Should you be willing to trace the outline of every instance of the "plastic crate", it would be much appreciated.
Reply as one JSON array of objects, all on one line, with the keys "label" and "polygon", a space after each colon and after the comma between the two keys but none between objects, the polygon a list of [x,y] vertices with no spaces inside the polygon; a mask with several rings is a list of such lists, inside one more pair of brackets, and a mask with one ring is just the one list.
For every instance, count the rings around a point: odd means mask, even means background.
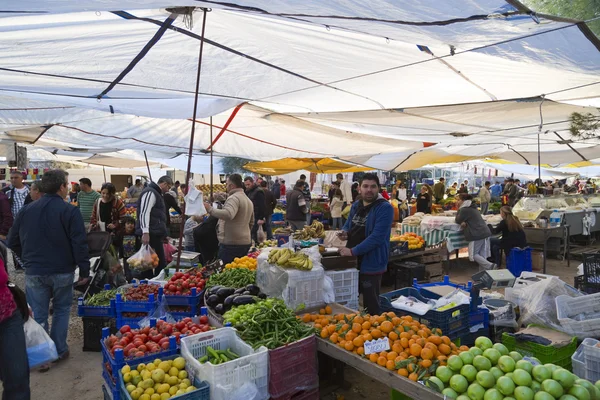
[{"label": "plastic crate", "polygon": [[[153,310],[159,299],[159,297],[149,293],[147,301],[125,301],[122,294],[118,293],[116,297],[116,301],[115,305],[117,314],[124,312],[148,312]],[[154,282],[149,284],[155,284]]]},{"label": "plastic crate", "polygon": [[600,337],[600,293],[596,293],[577,297],[572,297],[565,295],[556,296],[555,302],[557,311],[557,318],[565,332],[573,335],[577,335],[581,340],[587,337]]},{"label": "plastic crate", "polygon": [[572,372],[580,378],[582,379],[586,379],[585,357],[583,351],[583,343],[577,349],[571,358],[572,362]]},{"label": "plastic crate", "polygon": [[[210,400],[226,400],[245,383],[253,383],[258,390],[257,400],[262,399],[268,399],[268,350],[262,347],[255,351],[238,336],[234,328],[226,327],[186,337],[181,339],[181,353],[196,379],[207,381],[210,386]],[[217,350],[224,350],[229,348],[241,357],[240,358],[220,365],[213,365],[209,363],[202,364],[197,360],[206,354],[208,345]]]},{"label": "plastic crate", "polygon": [[583,275],[579,275],[574,277],[574,287],[578,290],[583,293],[589,294],[600,293],[600,284],[587,284],[586,281],[585,277]]},{"label": "plastic crate", "polygon": [[396,262],[392,262],[391,268],[393,269],[394,283],[394,289],[412,286],[415,280],[418,282],[424,282],[426,275],[426,265],[420,263],[409,261],[398,261]]},{"label": "plastic crate", "polygon": [[315,388],[315,389],[299,392],[284,395],[280,397],[271,397],[271,400],[320,400],[320,393],[319,388]]},{"label": "plastic crate", "polygon": [[399,315],[410,315],[415,319],[427,325],[431,328],[440,328],[443,334],[453,340],[465,336],[469,334],[469,318],[470,304],[461,305],[442,311],[431,310],[423,315],[415,314],[407,311],[394,308],[391,303],[400,296],[413,297],[425,303],[429,300],[420,294],[416,288],[404,288],[380,295],[380,307],[382,312],[392,311]]},{"label": "plastic crate", "polygon": [[124,317],[119,313],[118,312],[116,319],[116,325],[117,329],[119,329],[124,326],[128,325],[133,329],[139,329],[140,327],[139,323],[143,320],[142,319],[146,318],[148,316],[140,317]]},{"label": "plastic crate", "polygon": [[520,276],[522,272],[532,272],[532,254],[531,256],[532,248],[527,247],[523,249],[517,248],[513,248],[510,252],[507,258],[507,269],[516,277]]},{"label": "plastic crate", "polygon": [[312,271],[303,271],[291,269],[286,270],[288,277],[288,282],[286,287],[283,292],[282,296],[285,303],[290,309],[295,309],[302,304],[307,308],[317,307],[323,305],[323,287],[324,269],[321,267],[313,267]]},{"label": "plastic crate", "polygon": [[524,356],[532,356],[538,358],[542,364],[551,363],[557,364],[557,360],[564,362],[565,357],[569,359],[569,364],[572,356],[575,352],[577,348],[577,338],[573,337],[571,343],[565,346],[558,348],[551,346],[546,346],[528,341],[518,341],[516,337],[507,333],[502,333],[502,343],[511,351],[516,351],[520,353]]},{"label": "plastic crate", "polygon": [[489,329],[489,313],[490,315],[489,309],[485,308],[477,308],[477,311],[470,311],[469,316],[469,323],[470,329],[483,324],[483,327],[479,329]]},{"label": "plastic crate", "polygon": [[358,298],[355,300],[343,302],[335,302],[347,308],[354,310],[359,311],[359,307],[360,309]]},{"label": "plastic crate", "polygon": [[413,287],[419,291],[421,295],[431,299],[437,299],[441,297],[440,295],[436,293],[429,290],[429,288],[440,286],[449,286],[455,288],[459,288],[467,292],[470,292],[473,283],[469,281],[466,285],[464,284],[459,284],[451,282],[448,275],[445,275],[441,282],[425,283],[420,283],[415,279],[413,279]]},{"label": "plastic crate", "polygon": [[110,333],[113,334],[117,331],[115,319],[110,317],[82,317],[83,329],[83,351],[100,352],[102,349],[100,341],[101,341],[104,328],[109,328]]},{"label": "plastic crate", "polygon": [[[197,388],[195,391],[180,395],[176,397],[179,400],[210,400],[210,388],[208,383],[200,381],[195,380],[193,376],[190,376],[190,380],[193,386]],[[122,375],[119,370],[119,380],[118,387],[122,400],[132,400],[132,399],[126,388]],[[160,358],[162,362],[163,361],[172,360],[180,356],[178,355],[174,355],[172,356]],[[128,363],[132,369],[136,368],[140,363],[136,362],[134,363]]]},{"label": "plastic crate", "polygon": [[121,400],[121,394],[119,389],[116,384],[112,379],[107,370],[103,370],[102,374],[103,380],[104,378],[103,391],[104,399]]},{"label": "plastic crate", "polygon": [[409,253],[408,242],[404,241],[390,241],[389,251],[389,255],[390,257],[394,256],[405,255]]},{"label": "plastic crate", "polygon": [[273,398],[286,398],[286,396],[293,398],[294,394],[318,388],[319,384],[319,380],[317,362],[317,344],[315,335],[311,336],[278,348],[269,351],[269,395]]},{"label": "plastic crate", "polygon": [[584,358],[586,379],[592,382],[600,381],[600,348],[596,347],[600,342],[600,341],[590,338],[585,338],[580,346],[583,351]]},{"label": "plastic crate", "polygon": [[198,292],[196,288],[192,288],[190,296],[178,295],[164,295],[163,292],[162,287],[159,291],[159,301],[163,295],[168,305],[173,306],[197,306],[199,305],[204,294],[204,290]]},{"label": "plastic crate", "polygon": [[586,254],[583,254],[583,275],[586,279],[586,283],[592,283],[600,286],[600,253],[590,253]]},{"label": "plastic crate", "polygon": [[279,247],[283,246],[288,243],[290,239],[290,235],[276,234],[275,233],[275,238],[277,241],[278,248]]},{"label": "plastic crate", "polygon": [[[85,303],[83,297],[78,297],[78,316],[83,317],[116,317],[116,312],[115,299],[111,300],[109,306],[88,306],[83,303]],[[104,286],[104,290],[110,290],[111,286],[107,284]]]},{"label": "plastic crate", "polygon": [[284,221],[284,214],[282,213],[273,213],[271,217],[271,221],[274,222]]},{"label": "plastic crate", "polygon": [[355,268],[349,269],[338,271],[325,271],[325,275],[329,276],[332,279],[333,283],[335,298],[335,303],[347,303],[358,302],[359,294],[358,288],[359,270]]}]

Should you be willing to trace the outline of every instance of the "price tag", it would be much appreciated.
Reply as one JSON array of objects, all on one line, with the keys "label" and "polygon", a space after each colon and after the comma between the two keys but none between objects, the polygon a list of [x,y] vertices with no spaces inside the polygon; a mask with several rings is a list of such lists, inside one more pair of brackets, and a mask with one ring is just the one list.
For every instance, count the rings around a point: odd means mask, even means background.
[{"label": "price tag", "polygon": [[367,355],[374,353],[378,353],[389,350],[390,348],[389,342],[388,338],[380,338],[380,339],[368,341],[364,342],[364,354]]}]

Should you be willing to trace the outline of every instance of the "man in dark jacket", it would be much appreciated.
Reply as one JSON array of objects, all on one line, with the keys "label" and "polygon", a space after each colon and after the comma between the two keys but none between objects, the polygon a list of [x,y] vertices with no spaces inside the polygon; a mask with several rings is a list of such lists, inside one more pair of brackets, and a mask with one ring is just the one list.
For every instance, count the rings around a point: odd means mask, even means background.
[{"label": "man in dark jacket", "polygon": [[266,205],[265,214],[265,219],[264,228],[266,232],[267,240],[272,240],[273,238],[272,228],[271,224],[271,220],[274,210],[277,206],[277,202],[272,192],[268,190],[266,181],[262,181],[260,185],[262,190],[264,191],[265,199],[265,207]]},{"label": "man in dark jacket", "polygon": [[13,224],[13,218],[9,201],[8,197],[4,193],[0,192],[0,240],[6,241],[7,236],[10,229]]},{"label": "man in dark jacket", "polygon": [[302,230],[306,224],[306,215],[308,212],[308,204],[302,191],[304,183],[302,180],[298,180],[292,190],[286,193],[286,219],[293,231]]},{"label": "man in dark jacket", "polygon": [[514,182],[514,179],[510,178],[509,177],[502,193],[503,196],[507,196],[508,200],[507,205],[511,206],[512,207],[514,206],[517,200],[518,194],[518,189]]},{"label": "man in dark jacket", "polygon": [[53,298],[53,320],[50,335],[56,345],[60,361],[69,357],[67,338],[73,292],[74,270],[79,267],[80,285],[84,285],[88,279],[90,266],[86,232],[82,216],[78,209],[64,201],[68,193],[67,174],[62,170],[51,170],[44,173],[42,180],[42,185],[46,194],[39,200],[24,206],[16,218],[7,238],[8,247],[19,256],[24,265],[26,276],[26,289],[27,299],[33,310],[35,320],[48,330],[49,299]]},{"label": "man in dark jacket", "polygon": [[281,186],[278,179],[276,179],[271,189],[271,191],[275,199],[277,200],[281,198]]},{"label": "man in dark jacket", "polygon": [[265,223],[266,213],[266,206],[265,193],[259,186],[255,184],[252,177],[246,177],[244,180],[244,184],[246,189],[245,192],[248,197],[252,202],[254,207],[254,212],[255,222],[251,232],[251,237],[254,242],[257,243],[257,235],[258,227]]},{"label": "man in dark jacket", "polygon": [[358,256],[359,276],[359,289],[363,296],[363,304],[369,314],[374,315],[380,315],[379,298],[382,276],[387,270],[389,254],[389,237],[394,215],[393,206],[379,194],[380,188],[379,180],[376,174],[368,173],[363,176],[360,185],[360,191],[361,201],[357,201],[353,204],[348,218],[339,236],[343,240],[347,240],[346,247],[339,250],[342,256]]},{"label": "man in dark jacket", "polygon": [[172,179],[168,176],[162,176],[157,183],[151,182],[142,192],[138,201],[137,208],[136,234],[142,237],[142,244],[149,245],[156,253],[159,259],[159,266],[153,270],[145,271],[140,278],[150,278],[157,275],[166,265],[163,243],[168,234],[166,220],[167,216],[167,212],[163,194],[169,191],[173,184]]}]

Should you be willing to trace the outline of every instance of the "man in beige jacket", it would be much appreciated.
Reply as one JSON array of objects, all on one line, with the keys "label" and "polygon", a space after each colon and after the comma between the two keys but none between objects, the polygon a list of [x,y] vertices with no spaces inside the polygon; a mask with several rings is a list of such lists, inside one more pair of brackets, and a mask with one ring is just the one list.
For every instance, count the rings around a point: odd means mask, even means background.
[{"label": "man in beige jacket", "polygon": [[244,192],[242,179],[239,174],[232,174],[227,178],[226,187],[228,193],[228,197],[222,209],[213,208],[211,204],[205,202],[204,205],[207,211],[210,215],[219,219],[217,227],[217,234],[219,242],[219,258],[226,264],[230,263],[237,257],[243,257],[247,255],[251,245],[251,230],[254,223],[254,211],[252,201],[248,198]]}]

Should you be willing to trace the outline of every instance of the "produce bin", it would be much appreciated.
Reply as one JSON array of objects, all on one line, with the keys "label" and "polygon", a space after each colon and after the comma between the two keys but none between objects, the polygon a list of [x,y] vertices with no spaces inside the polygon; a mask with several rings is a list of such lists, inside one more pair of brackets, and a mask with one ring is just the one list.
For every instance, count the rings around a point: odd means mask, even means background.
[{"label": "produce bin", "polygon": [[112,317],[82,317],[83,327],[83,351],[100,352],[102,349],[100,342],[101,341],[104,328],[109,328],[110,333],[113,334],[117,332],[116,323],[115,319]]},{"label": "produce bin", "polygon": [[413,287],[419,291],[421,295],[431,299],[437,299],[441,297],[439,294],[428,289],[430,288],[442,286],[448,286],[461,289],[467,292],[470,292],[473,283],[469,281],[466,285],[451,282],[448,275],[444,275],[443,281],[439,282],[427,283],[418,283],[419,280],[413,279]]},{"label": "produce bin", "polygon": [[279,248],[280,247],[283,246],[288,243],[290,239],[290,235],[278,234],[274,234],[275,238],[277,240],[277,244]]},{"label": "produce bin", "polygon": [[518,341],[514,336],[507,333],[503,333],[502,338],[502,343],[511,351],[517,351],[525,356],[530,356],[538,358],[542,364],[551,363],[561,366],[571,371],[571,358],[577,348],[577,338],[573,337],[571,343],[561,348],[557,348],[552,346],[546,346],[532,342],[526,341]]},{"label": "produce bin", "polygon": [[121,393],[119,389],[107,371],[103,369],[102,376],[105,382],[102,386],[104,398],[106,400],[121,400]]},{"label": "produce bin", "polygon": [[358,303],[359,293],[358,281],[359,277],[359,269],[354,268],[338,271],[325,271],[325,275],[330,277],[332,279],[333,283],[335,298],[335,302],[341,304],[352,303]]},{"label": "produce bin", "polygon": [[[115,299],[110,300],[110,304],[107,306],[89,306],[85,304],[83,297],[78,297],[78,316],[83,317],[110,317],[114,318],[116,315],[116,303]],[[104,290],[110,290],[111,286],[109,285],[105,285]]]},{"label": "produce bin", "polygon": [[572,372],[578,377],[582,379],[586,379],[585,357],[583,353],[583,344],[578,347],[576,351],[571,358],[572,364]]},{"label": "produce bin", "polygon": [[134,317],[124,317],[121,313],[117,313],[116,324],[117,329],[119,329],[124,326],[128,325],[133,329],[139,329],[140,327],[139,323],[143,320],[142,319],[146,318],[148,316]]},{"label": "produce bin", "polygon": [[389,250],[389,256],[391,257],[396,256],[405,255],[409,253],[408,242],[406,241],[390,241]]},{"label": "produce bin", "polygon": [[117,314],[124,312],[148,312],[152,311],[156,304],[158,299],[152,294],[148,294],[148,301],[126,301],[123,299],[123,295],[119,293],[116,297],[116,310]]},{"label": "produce bin", "polygon": [[442,311],[431,310],[423,315],[419,315],[411,312],[394,308],[391,303],[400,296],[413,297],[421,301],[426,303],[428,300],[419,294],[418,290],[414,288],[404,288],[380,295],[380,307],[382,312],[393,312],[399,315],[408,315],[432,328],[441,328],[442,334],[447,336],[452,340],[459,339],[469,334],[469,318],[470,304],[461,305]]},{"label": "produce bin", "polygon": [[391,263],[390,269],[393,269],[394,283],[394,289],[409,287],[415,282],[423,282],[426,278],[426,265],[424,264],[411,261],[397,261]]},{"label": "produce bin", "polygon": [[192,293],[188,296],[184,295],[165,295],[163,288],[159,289],[159,301],[161,298],[163,295],[166,301],[169,306],[198,306],[203,298],[204,294],[204,290],[198,292],[197,288],[193,287],[190,292]]},{"label": "produce bin", "polygon": [[279,213],[275,212],[276,213],[273,213],[271,217],[271,221],[274,222],[284,221],[284,215],[283,213]]},{"label": "produce bin", "polygon": [[585,378],[592,382],[600,381],[600,347],[597,347],[600,341],[590,338],[585,338],[580,347],[582,347],[583,351],[585,366]]},{"label": "produce bin", "polygon": [[[181,338],[181,354],[185,359],[192,373],[196,379],[207,381],[210,386],[210,400],[228,400],[236,390],[246,383],[254,384],[258,390],[258,399],[269,399],[268,386],[268,351],[264,346],[255,351],[238,336],[234,328],[225,327],[187,337]],[[208,363],[201,364],[198,359],[206,355],[208,345],[217,350],[225,350],[229,348],[241,358],[219,365]]]},{"label": "produce bin", "polygon": [[519,277],[522,272],[532,272],[532,249],[528,247],[523,249],[513,248],[510,252],[507,258],[507,268],[515,277]]},{"label": "produce bin", "polygon": [[558,320],[566,333],[579,336],[582,340],[588,337],[597,337],[600,333],[600,293],[596,293],[578,297],[572,297],[565,295],[558,296],[555,300]]},{"label": "produce bin", "polygon": [[470,328],[483,324],[483,329],[489,329],[489,309],[485,308],[477,308],[477,311],[470,311],[469,316],[469,324]]},{"label": "produce bin", "polygon": [[296,399],[300,392],[306,392],[318,388],[319,384],[318,368],[317,363],[317,344],[315,334],[308,337],[278,348],[269,351],[269,394],[272,398],[279,399],[292,398]]},{"label": "produce bin", "polygon": [[[188,372],[188,376],[193,386],[197,387],[197,390],[181,395],[175,397],[179,400],[210,400],[210,388],[208,382],[198,381]],[[121,372],[119,370],[119,379],[118,388],[120,392],[121,400],[132,400],[132,398],[126,389]],[[179,354],[166,357],[156,357],[163,361],[172,360],[180,356]],[[136,362],[134,363],[126,363],[133,369],[137,367],[141,362]],[[186,370],[188,370],[187,362],[186,363]]]}]

